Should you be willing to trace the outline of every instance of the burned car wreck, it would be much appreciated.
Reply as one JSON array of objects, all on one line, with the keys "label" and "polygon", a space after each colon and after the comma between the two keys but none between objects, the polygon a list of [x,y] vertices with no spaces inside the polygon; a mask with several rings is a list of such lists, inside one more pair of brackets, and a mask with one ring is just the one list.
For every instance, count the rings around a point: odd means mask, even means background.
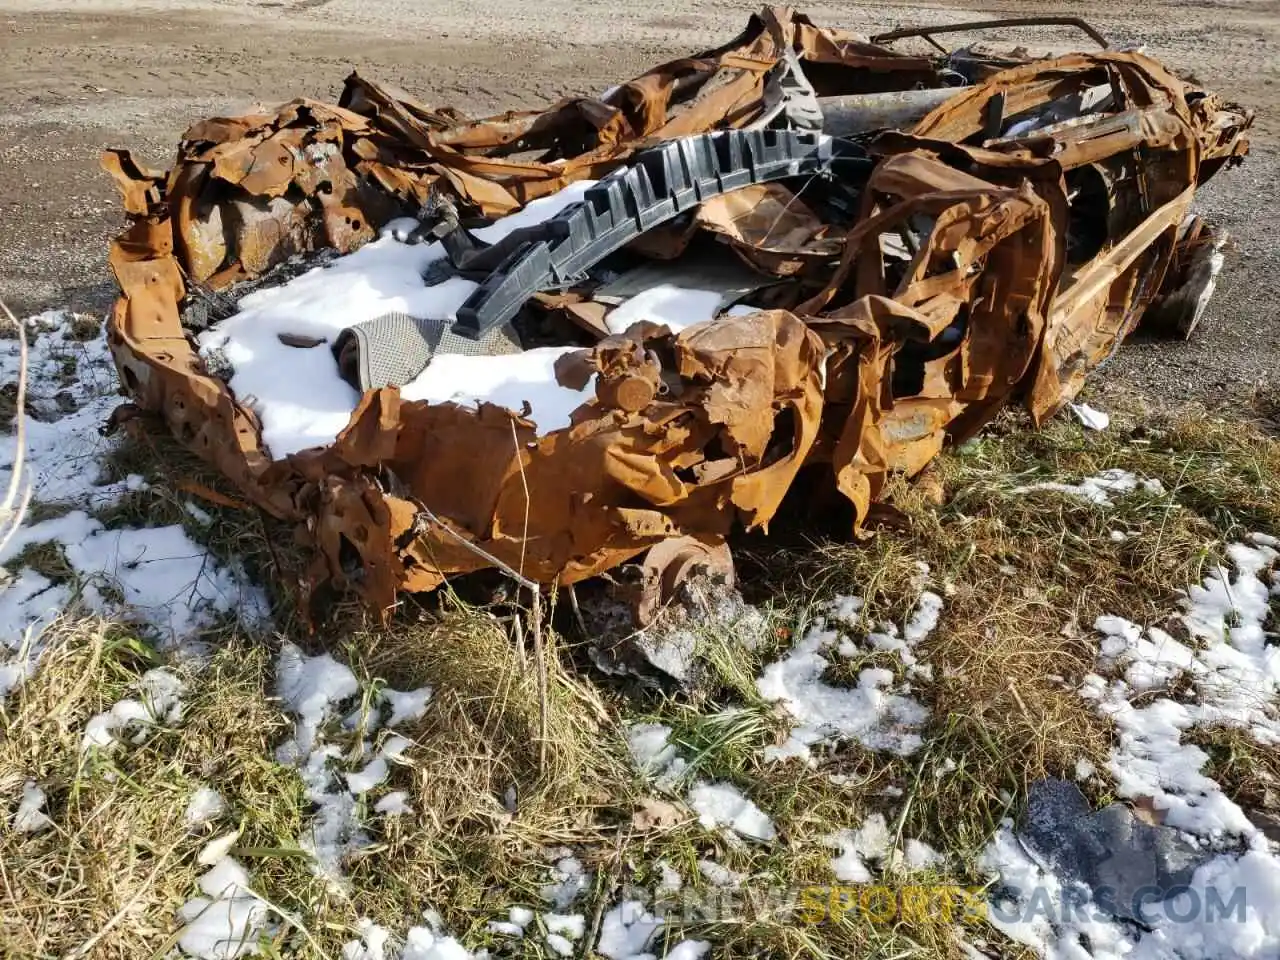
[{"label": "burned car wreck", "polygon": [[123,149],[104,155],[131,221],[109,254],[121,290],[107,334],[125,390],[267,513],[293,523],[317,557],[309,581],[353,589],[382,616],[402,591],[431,591],[453,575],[501,565],[541,584],[571,584],[640,557],[660,543],[662,565],[716,553],[734,528],[766,528],[802,468],[847,498],[860,525],[891,473],[917,474],[946,443],[967,439],[1007,403],[1023,403],[1037,422],[1056,413],[1142,319],[1185,336],[1201,314],[1222,239],[1189,211],[1196,186],[1246,153],[1251,114],[1185,82],[1142,52],[1106,49],[1047,58],[972,48],[915,55],[770,7],[725,46],[664,64],[597,97],[571,97],[546,110],[474,120],[352,74],[337,106],[299,99],[272,111],[195,123],[168,173],[146,169]]}]

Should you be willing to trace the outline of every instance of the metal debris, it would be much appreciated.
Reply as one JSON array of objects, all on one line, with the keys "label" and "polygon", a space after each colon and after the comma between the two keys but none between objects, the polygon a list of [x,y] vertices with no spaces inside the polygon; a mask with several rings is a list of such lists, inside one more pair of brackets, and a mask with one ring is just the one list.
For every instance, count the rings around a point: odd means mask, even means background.
[{"label": "metal debris", "polygon": [[1174,828],[1142,820],[1126,805],[1117,802],[1095,811],[1076,785],[1064,780],[1043,779],[1031,784],[1027,807],[1016,837],[1037,863],[1070,884],[1081,884],[1085,895],[1081,902],[1091,901],[1117,918],[1147,926],[1143,911],[1185,891],[1196,869],[1216,856],[1212,849],[1195,845]]},{"label": "metal debris", "polygon": [[[384,616],[400,591],[432,590],[450,576],[502,564],[541,584],[573,584],[682,537],[717,551],[734,528],[767,527],[802,466],[823,469],[863,522],[891,472],[918,474],[945,443],[968,439],[1006,403],[1023,403],[1038,422],[1060,410],[1158,300],[1181,336],[1194,326],[1222,244],[1187,217],[1196,186],[1246,153],[1252,115],[1187,82],[1144,54],[1107,49],[1037,60],[1018,50],[987,54],[980,46],[915,56],[860,36],[818,27],[804,16],[769,7],[724,47],[661,65],[599,97],[569,97],[549,109],[474,120],[352,73],[337,106],[299,99],[271,112],[201,121],[188,129],[169,173],[144,169],[123,149],[103,158],[120,187],[131,225],[112,243],[110,262],[121,289],[108,332],[123,384],[137,407],[160,414],[183,442],[218,467],[253,504],[295,524],[318,558],[309,580],[352,588]],[[465,313],[462,335],[509,319],[522,345],[579,344],[555,369],[561,384],[597,384],[566,428],[541,435],[520,409],[404,401],[395,385],[366,391],[334,444],[277,458],[262,444],[260,419],[195,352],[190,330],[218,320],[237,285],[317,251],[351,252],[404,215],[420,219],[413,238],[450,235],[465,269],[489,270],[473,308],[507,297],[500,309]],[[734,310],[677,332],[644,321],[610,333],[608,285],[629,271],[710,252],[758,273]],[[585,201],[490,256],[466,234],[471,219],[501,217],[584,178],[601,181]],[[580,257],[557,254],[577,231],[593,244],[614,226],[626,244],[620,269],[602,240]],[[805,145],[790,176],[753,176],[752,163],[782,161],[781,144]]]}]

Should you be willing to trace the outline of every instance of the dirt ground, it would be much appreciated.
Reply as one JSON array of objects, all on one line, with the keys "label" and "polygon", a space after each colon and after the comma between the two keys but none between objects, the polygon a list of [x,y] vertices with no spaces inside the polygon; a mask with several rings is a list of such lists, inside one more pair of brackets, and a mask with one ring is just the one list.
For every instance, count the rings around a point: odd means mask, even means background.
[{"label": "dirt ground", "polygon": [[[188,0],[0,0],[0,294],[21,314],[59,305],[87,311],[104,311],[115,292],[105,266],[106,242],[123,222],[113,190],[98,166],[98,153],[106,146],[129,146],[156,165],[167,166],[182,132],[193,119],[299,96],[334,98],[351,68],[399,85],[428,102],[454,105],[475,114],[544,105],[566,94],[598,91],[659,61],[720,43],[737,33],[756,4],[721,0],[655,0],[639,5],[615,0]],[[1028,0],[996,0],[980,8],[947,4],[852,3],[800,5],[818,22],[870,33],[900,25],[1063,11],[1089,18],[1115,43],[1140,44],[1173,66],[1258,112],[1253,154],[1243,167],[1223,174],[1201,194],[1200,208],[1237,238],[1216,297],[1193,343],[1133,342],[1118,354],[1105,375],[1106,382],[1159,399],[1195,399],[1226,408],[1280,376],[1280,214],[1280,0],[1046,4]],[[1010,34],[1010,38],[1061,41],[1071,34]]]}]

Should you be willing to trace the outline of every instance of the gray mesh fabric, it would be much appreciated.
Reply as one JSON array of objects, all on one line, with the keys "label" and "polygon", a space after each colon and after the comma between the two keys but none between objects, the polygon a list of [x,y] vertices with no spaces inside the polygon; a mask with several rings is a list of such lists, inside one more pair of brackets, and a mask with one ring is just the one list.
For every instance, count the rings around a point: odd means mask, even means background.
[{"label": "gray mesh fabric", "polygon": [[388,386],[401,386],[411,381],[423,371],[435,354],[498,355],[519,353],[522,349],[511,324],[505,324],[488,332],[477,341],[453,333],[451,321],[432,318],[417,318],[402,312],[392,312],[344,329],[337,337],[333,349],[342,377],[353,386],[362,391]]}]

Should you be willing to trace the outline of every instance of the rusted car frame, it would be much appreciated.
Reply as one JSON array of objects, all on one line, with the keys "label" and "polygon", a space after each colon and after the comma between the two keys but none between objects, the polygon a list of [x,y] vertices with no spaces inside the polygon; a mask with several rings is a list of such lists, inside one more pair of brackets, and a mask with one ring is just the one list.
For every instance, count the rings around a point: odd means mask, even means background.
[{"label": "rusted car frame", "polygon": [[609,336],[588,283],[540,293],[527,308],[539,317],[566,318],[587,341],[556,370],[562,383],[596,384],[566,428],[543,434],[518,409],[406,401],[394,386],[367,391],[334,443],[277,458],[263,445],[258,415],[204,363],[189,335],[194,307],[293,256],[325,248],[351,252],[394,216],[418,213],[443,195],[472,213],[498,218],[580,179],[599,179],[654,143],[719,129],[748,128],[777,105],[773,82],[796,62],[819,100],[946,87],[955,80],[945,60],[904,54],[785,11],[766,9],[724,47],[662,65],[598,98],[570,98],[545,111],[471,120],[352,74],[338,106],[297,100],[272,113],[199,122],[187,132],[171,172],[148,171],[122,150],[103,159],[121,188],[131,225],[112,244],[110,263],[121,288],[108,331],[125,390],[264,510],[293,524],[317,557],[307,582],[352,588],[380,615],[393,608],[398,592],[432,590],[451,576],[502,564],[542,584],[573,583],[639,557],[656,544],[688,537],[716,550],[735,528],[767,527],[802,468],[821,471],[863,522],[891,472],[916,473],[948,442],[969,437],[1007,403],[1022,402],[1039,421],[1060,410],[1170,284],[1194,188],[1224,165],[1244,157],[1252,115],[1183,81],[1142,53],[1104,51],[1020,63],[948,95],[910,127],[857,138],[873,164],[847,217],[805,194],[806,185],[758,185],[705,202],[690,219],[640,237],[637,255],[678,259],[695,236],[710,237],[770,280],[768,299],[750,316],[721,317],[676,333],[644,322]]}]

